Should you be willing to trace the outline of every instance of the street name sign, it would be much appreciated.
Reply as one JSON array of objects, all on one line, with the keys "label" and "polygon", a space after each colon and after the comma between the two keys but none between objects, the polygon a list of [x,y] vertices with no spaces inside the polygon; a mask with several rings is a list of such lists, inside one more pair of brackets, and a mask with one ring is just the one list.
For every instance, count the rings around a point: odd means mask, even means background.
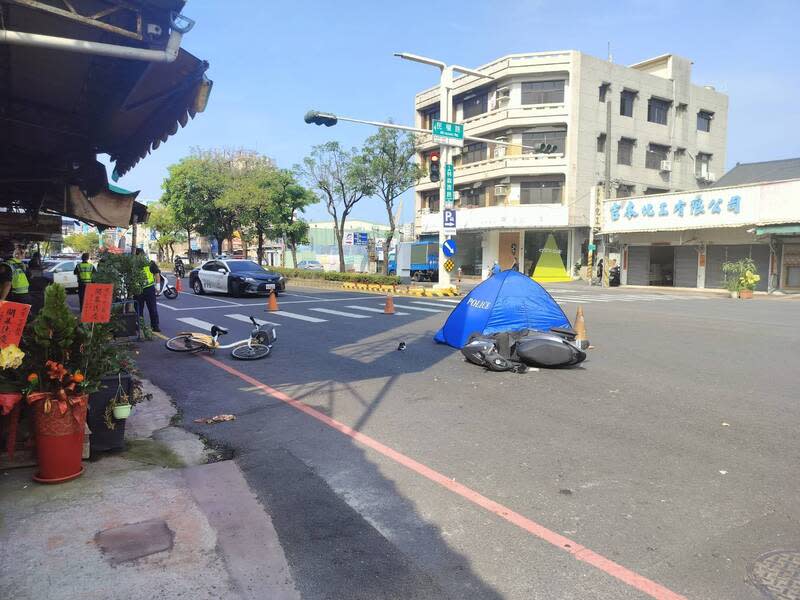
[{"label": "street name sign", "polygon": [[454,166],[451,164],[445,164],[445,199],[446,207],[451,208],[454,201]]},{"label": "street name sign", "polygon": [[432,127],[432,135],[435,142],[441,145],[445,145],[463,147],[464,139],[464,129],[463,124],[460,124],[437,120],[433,120]]}]

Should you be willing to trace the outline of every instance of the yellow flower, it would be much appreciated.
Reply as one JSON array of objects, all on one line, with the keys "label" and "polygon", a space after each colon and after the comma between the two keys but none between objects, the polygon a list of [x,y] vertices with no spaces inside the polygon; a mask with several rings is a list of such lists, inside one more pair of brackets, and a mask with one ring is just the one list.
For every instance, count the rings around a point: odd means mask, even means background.
[{"label": "yellow flower", "polygon": [[0,368],[6,369],[7,368],[19,368],[25,355],[16,345],[12,344],[0,350]]}]

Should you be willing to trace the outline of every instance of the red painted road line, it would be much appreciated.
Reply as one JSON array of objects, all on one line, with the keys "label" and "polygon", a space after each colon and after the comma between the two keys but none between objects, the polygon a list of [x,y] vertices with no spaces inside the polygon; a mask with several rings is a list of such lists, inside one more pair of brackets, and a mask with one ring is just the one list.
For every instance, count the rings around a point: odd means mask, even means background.
[{"label": "red painted road line", "polygon": [[680,595],[653,581],[628,569],[494,501],[364,434],[359,432],[303,403],[214,358],[203,356],[204,360],[336,430],[389,458],[399,464],[436,483],[467,500],[493,513],[507,521],[543,540],[573,555],[576,559],[591,565],[624,583],[658,600],[687,600],[685,596]]}]

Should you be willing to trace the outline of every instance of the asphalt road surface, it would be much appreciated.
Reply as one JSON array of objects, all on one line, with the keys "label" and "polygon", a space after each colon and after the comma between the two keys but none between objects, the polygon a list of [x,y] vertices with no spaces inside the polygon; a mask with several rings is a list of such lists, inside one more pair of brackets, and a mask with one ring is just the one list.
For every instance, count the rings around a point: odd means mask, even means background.
[{"label": "asphalt road surface", "polygon": [[[431,339],[454,305],[452,300],[396,298],[396,316],[382,315],[383,297],[291,287],[280,299],[280,313],[266,313],[263,300],[184,294],[159,306],[164,334],[216,324],[230,328],[229,341],[247,337],[249,315],[275,323],[279,338],[268,359],[240,363],[221,351],[213,360],[169,353],[159,341],[142,345],[142,369],[179,402],[184,425],[232,449],[255,492],[270,512],[304,599],[463,598],[492,599],[764,598],[756,584],[789,585],[800,580],[800,495],[798,301],[786,299],[733,300],[726,298],[563,285],[552,291],[571,319],[582,305],[593,350],[581,368],[512,374],[488,372],[464,362],[458,352]],[[759,556],[778,550],[787,551],[789,568],[779,573]],[[237,420],[211,426],[193,424],[195,418],[233,412]]]}]

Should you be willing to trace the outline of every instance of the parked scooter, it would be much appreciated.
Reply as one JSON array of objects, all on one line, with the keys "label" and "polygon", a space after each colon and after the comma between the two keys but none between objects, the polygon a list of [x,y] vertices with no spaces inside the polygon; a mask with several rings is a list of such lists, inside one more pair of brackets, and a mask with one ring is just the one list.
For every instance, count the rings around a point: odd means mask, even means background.
[{"label": "parked scooter", "polygon": [[169,281],[163,274],[160,274],[160,285],[156,289],[156,295],[157,297],[163,294],[166,299],[172,300],[177,298],[178,294],[177,290]]}]

